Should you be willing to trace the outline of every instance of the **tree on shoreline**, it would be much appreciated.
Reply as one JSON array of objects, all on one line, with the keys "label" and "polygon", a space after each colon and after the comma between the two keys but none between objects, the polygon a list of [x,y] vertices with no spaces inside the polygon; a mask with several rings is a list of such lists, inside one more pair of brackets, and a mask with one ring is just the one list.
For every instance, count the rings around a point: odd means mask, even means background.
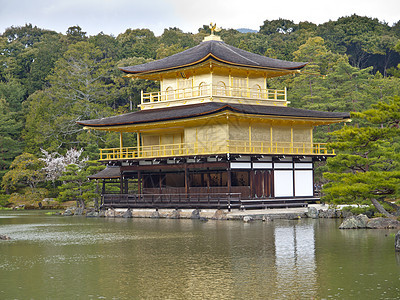
[{"label": "tree on shoreline", "polygon": [[330,182],[324,185],[323,192],[325,201],[336,203],[359,203],[365,200],[369,200],[379,212],[389,217],[400,216],[400,206],[393,203],[400,196],[400,97],[396,96],[389,102],[382,101],[374,105],[370,109],[360,113],[352,113],[352,117],[369,122],[364,127],[352,126],[346,126],[339,130],[332,133],[336,141],[329,145],[342,152],[333,158],[328,159],[327,165],[329,172],[323,174]]}]

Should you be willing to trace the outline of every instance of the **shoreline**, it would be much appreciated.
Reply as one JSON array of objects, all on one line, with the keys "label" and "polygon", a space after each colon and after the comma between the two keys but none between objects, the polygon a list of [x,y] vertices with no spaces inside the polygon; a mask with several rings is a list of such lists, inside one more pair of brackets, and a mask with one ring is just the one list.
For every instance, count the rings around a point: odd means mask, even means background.
[{"label": "shoreline", "polygon": [[285,219],[294,220],[304,218],[342,218],[352,215],[349,211],[344,216],[341,210],[331,208],[327,205],[319,204],[311,204],[307,207],[289,208],[257,209],[259,210],[241,210],[235,209],[230,211],[226,210],[210,209],[158,209],[110,209],[103,211],[97,212],[93,210],[74,209],[70,208],[60,215],[67,216],[76,216],[116,218],[155,218],[178,219],[190,219],[213,220],[241,220],[245,221],[262,220]]}]

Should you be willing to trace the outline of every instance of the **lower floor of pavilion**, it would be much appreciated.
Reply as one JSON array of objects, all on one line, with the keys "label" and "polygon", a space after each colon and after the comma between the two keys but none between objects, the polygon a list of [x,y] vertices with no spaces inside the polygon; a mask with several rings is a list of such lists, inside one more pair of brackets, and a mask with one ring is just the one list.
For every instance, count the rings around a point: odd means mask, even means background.
[{"label": "lower floor of pavilion", "polygon": [[238,155],[232,156],[228,155],[170,158],[162,159],[114,161],[110,161],[102,174],[95,175],[90,178],[103,180],[102,201],[103,207],[118,208],[192,208],[196,209],[207,208],[227,209],[236,208],[240,209],[303,206],[319,200],[319,195],[314,183],[314,162],[324,160],[323,156],[260,156]]}]

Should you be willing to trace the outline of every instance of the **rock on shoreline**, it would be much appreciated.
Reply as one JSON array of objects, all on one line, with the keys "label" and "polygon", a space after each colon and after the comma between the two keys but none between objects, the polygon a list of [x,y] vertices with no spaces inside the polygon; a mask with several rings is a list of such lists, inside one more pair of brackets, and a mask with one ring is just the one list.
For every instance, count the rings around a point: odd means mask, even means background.
[{"label": "rock on shoreline", "polygon": [[394,229],[400,229],[400,221],[392,219],[386,218],[374,218],[370,219],[365,215],[361,214],[357,216],[352,216],[345,219],[339,227],[339,229]]},{"label": "rock on shoreline", "polygon": [[242,211],[239,213],[230,213],[224,210],[202,210],[198,209],[190,210],[171,209],[157,210],[153,210],[129,209],[125,210],[119,209],[111,209],[96,211],[93,209],[69,208],[62,213],[63,216],[76,216],[97,217],[120,218],[155,218],[178,219],[198,219],[203,220],[207,219],[216,220],[240,220],[248,223],[252,221],[261,220],[261,221],[278,219],[297,220],[304,218],[310,218],[314,219],[325,218],[343,218],[344,220],[339,228],[344,229],[369,228],[374,229],[387,229],[400,228],[400,222],[396,220],[385,218],[374,218],[370,219],[365,215],[354,216],[350,211],[332,208],[324,209],[320,209],[310,206],[307,211],[300,212],[274,213],[274,210],[256,211]]}]

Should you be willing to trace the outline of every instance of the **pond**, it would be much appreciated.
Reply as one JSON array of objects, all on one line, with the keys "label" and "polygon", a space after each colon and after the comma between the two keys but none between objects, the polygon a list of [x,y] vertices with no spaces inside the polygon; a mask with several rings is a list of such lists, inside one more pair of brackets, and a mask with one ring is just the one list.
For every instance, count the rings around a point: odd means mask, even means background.
[{"label": "pond", "polygon": [[394,252],[394,230],[338,230],[339,221],[326,219],[276,220],[268,222],[215,221],[156,219],[93,218],[50,216],[41,211],[1,211],[0,216],[0,234],[11,236],[12,240],[0,242],[0,299],[226,299],[348,299],[352,298],[381,299],[400,299],[400,255]]}]

